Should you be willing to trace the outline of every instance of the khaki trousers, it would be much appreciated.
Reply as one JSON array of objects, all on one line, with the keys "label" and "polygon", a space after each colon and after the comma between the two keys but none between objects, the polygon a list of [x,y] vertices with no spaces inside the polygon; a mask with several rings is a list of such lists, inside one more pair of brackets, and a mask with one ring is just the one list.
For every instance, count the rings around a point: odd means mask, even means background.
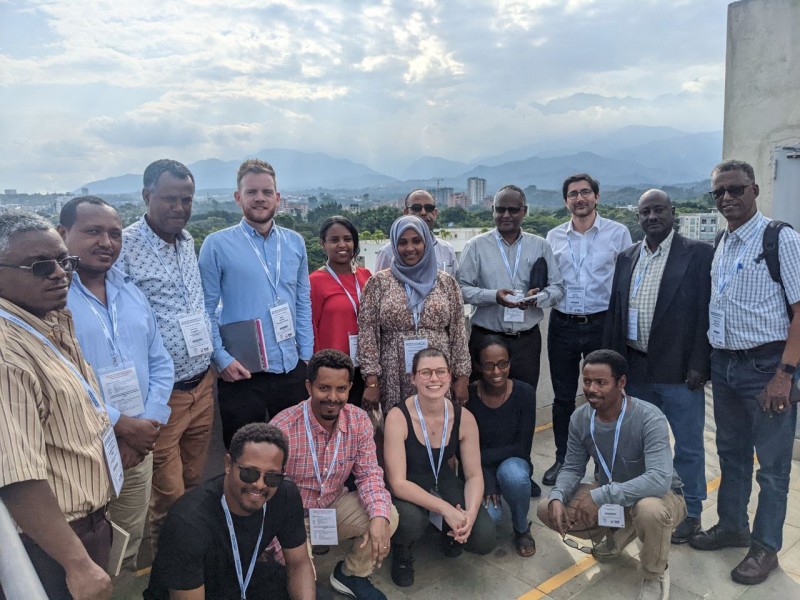
[{"label": "khaki trousers", "polygon": [[[634,538],[638,538],[642,546],[639,556],[640,566],[646,577],[655,578],[662,574],[667,567],[673,529],[683,521],[686,515],[686,505],[683,496],[670,491],[664,496],[643,498],[630,507],[625,507],[625,528],[613,529],[598,526],[588,529],[570,531],[569,535],[583,539],[591,539],[595,544],[608,534],[613,535],[620,553]],[[598,484],[581,483],[567,506],[568,517],[574,518],[575,507],[580,500],[593,489],[598,488]],[[549,499],[545,498],[539,504],[536,515],[548,527],[555,530],[550,521],[547,510]]]},{"label": "khaki trousers", "polygon": [[[328,507],[336,510],[338,539],[341,544],[345,540],[352,539],[351,546],[344,560],[344,568],[345,574],[352,574],[359,577],[367,577],[373,572],[372,549],[369,543],[361,549],[362,537],[369,530],[370,517],[362,505],[357,492],[346,491],[341,495]],[[393,535],[398,525],[398,513],[392,504],[390,518],[390,536]],[[310,527],[308,516],[305,520],[308,552],[311,557]]]},{"label": "khaki trousers", "polygon": [[213,421],[213,388],[214,378],[210,369],[194,389],[186,391],[173,391],[168,403],[172,411],[168,423],[162,426],[153,453],[152,495],[150,509],[150,521],[151,543],[154,557],[157,550],[158,535],[171,505],[185,493],[200,483],[204,472]]},{"label": "khaki trousers", "polygon": [[124,482],[119,497],[112,499],[108,505],[110,520],[131,535],[123,558],[122,569],[128,571],[135,572],[137,567],[137,557],[143,536],[146,519],[151,496],[151,485],[153,469],[153,456],[150,452],[140,464],[124,471]]}]

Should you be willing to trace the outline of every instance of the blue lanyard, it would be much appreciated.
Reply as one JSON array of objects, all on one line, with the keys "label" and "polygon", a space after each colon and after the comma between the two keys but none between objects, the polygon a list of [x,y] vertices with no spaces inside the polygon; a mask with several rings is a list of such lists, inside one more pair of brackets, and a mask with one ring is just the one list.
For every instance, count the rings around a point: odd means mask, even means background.
[{"label": "blue lanyard", "polygon": [[145,233],[144,238],[146,242],[158,259],[169,279],[172,280],[176,287],[183,297],[189,309],[193,309],[191,296],[183,278],[183,274],[180,262],[180,253],[177,240],[175,244],[176,260],[178,267],[178,271],[180,278],[180,286],[175,279],[171,277],[170,272],[164,259],[161,255],[158,248],[153,243]]},{"label": "blue lanyard", "polygon": [[596,411],[592,409],[592,414],[590,424],[590,433],[597,452],[597,457],[610,482],[613,480],[612,475],[616,457],[621,427],[627,407],[627,397],[624,397],[621,412],[617,420],[615,431],[612,455],[612,461],[610,470],[596,442],[594,433],[595,429],[595,421]]},{"label": "blue lanyard", "polygon": [[430,463],[435,480],[435,485],[434,489],[438,492],[438,480],[445,451],[446,442],[449,419],[448,403],[446,398],[443,399],[444,405],[444,418],[438,463],[438,465],[434,464],[433,455],[425,421],[418,401],[418,395],[415,395],[414,400],[416,410],[420,423]]},{"label": "blue lanyard", "polygon": [[514,269],[512,270],[507,256],[504,250],[500,235],[495,229],[495,239],[502,259],[511,281],[511,287],[515,289],[515,282],[519,267],[522,250],[523,239],[524,239],[522,232],[520,232],[520,236],[518,240],[519,244],[517,250]]},{"label": "blue lanyard", "polygon": [[[412,310],[412,316],[414,323],[415,327],[415,331],[418,331],[421,316],[419,305],[415,305]],[[404,284],[407,296],[410,300],[411,296],[411,289],[408,284]]]},{"label": "blue lanyard", "polygon": [[335,465],[342,437],[341,430],[337,429],[337,436],[333,455],[328,472],[324,480],[322,478],[319,465],[319,461],[317,454],[310,423],[308,406],[310,401],[306,401],[303,405],[303,413],[306,433],[311,455],[314,472],[320,488],[320,495],[324,494],[324,487],[334,470]]},{"label": "blue lanyard", "polygon": [[0,318],[7,320],[22,328],[31,334],[53,351],[62,362],[73,374],[80,382],[87,394],[95,410],[100,414],[105,413],[105,406],[99,399],[96,393],[80,371],[75,366],[65,355],[41,333],[23,320],[0,308]]},{"label": "blue lanyard", "polygon": [[262,509],[262,518],[260,530],[250,563],[246,578],[243,578],[242,566],[236,533],[235,532],[231,515],[224,493],[221,498],[221,503],[224,511],[229,532],[236,573],[241,593],[242,600],[246,600],[246,590],[249,585],[252,576],[259,552],[259,547],[262,539],[267,509],[266,502]]},{"label": "blue lanyard", "polygon": [[[330,267],[326,262],[325,268],[333,278],[340,286],[350,301],[355,313],[356,317],[358,317],[358,305],[335,272]],[[361,290],[357,275],[357,273],[353,273],[354,277],[357,297],[359,304],[361,300]]]},{"label": "blue lanyard", "polygon": [[742,259],[749,250],[754,241],[758,238],[754,234],[751,239],[744,247],[736,259],[728,270],[726,275],[723,278],[724,259],[728,241],[727,234],[723,242],[719,260],[717,280],[717,285],[718,295],[721,296],[735,275],[742,267]]},{"label": "blue lanyard", "polygon": [[110,310],[106,309],[109,315],[112,326],[112,331],[109,331],[105,321],[95,307],[93,301],[88,292],[84,288],[82,282],[75,286],[81,296],[95,316],[100,325],[111,351],[114,366],[117,366],[124,357],[121,348],[118,344],[119,335],[118,322],[118,317],[116,305],[113,301],[109,300]]},{"label": "blue lanyard", "polygon": [[646,240],[642,240],[640,248],[639,261],[636,266],[644,260],[644,268],[640,270],[639,274],[635,277],[634,284],[631,295],[631,299],[635,299],[639,289],[645,277],[651,263],[659,249],[658,247],[656,251],[645,258],[645,250]]},{"label": "blue lanyard", "polygon": [[[272,274],[267,264],[261,251],[255,245],[250,234],[240,222],[239,229],[246,238],[258,259],[274,292],[276,300],[279,298],[277,285],[280,281],[281,273],[281,261],[282,253],[281,236],[279,230],[275,229],[276,241],[277,246],[276,255],[276,279],[273,280]],[[273,228],[277,226],[273,222]]]},{"label": "blue lanyard", "polygon": [[579,260],[575,257],[569,232],[567,230],[567,239],[570,252],[577,279],[577,283],[580,284],[581,278],[581,268],[583,263],[599,233],[599,229],[596,229],[594,235],[586,248],[586,251],[580,256]]}]

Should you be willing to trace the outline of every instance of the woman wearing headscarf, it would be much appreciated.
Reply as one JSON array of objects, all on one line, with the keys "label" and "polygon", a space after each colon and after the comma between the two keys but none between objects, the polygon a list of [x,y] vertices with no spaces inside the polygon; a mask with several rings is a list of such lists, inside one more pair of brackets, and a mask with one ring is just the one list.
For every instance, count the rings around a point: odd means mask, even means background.
[{"label": "woman wearing headscarf", "polygon": [[382,403],[385,412],[416,392],[411,377],[411,363],[414,355],[423,348],[436,347],[444,352],[452,368],[453,382],[450,392],[455,402],[464,403],[468,396],[468,378],[471,368],[465,330],[463,302],[459,286],[453,277],[437,269],[434,247],[435,240],[427,225],[418,217],[406,214],[392,224],[390,239],[394,260],[392,267],[376,273],[365,285],[359,316],[359,359],[365,383],[362,407]]}]

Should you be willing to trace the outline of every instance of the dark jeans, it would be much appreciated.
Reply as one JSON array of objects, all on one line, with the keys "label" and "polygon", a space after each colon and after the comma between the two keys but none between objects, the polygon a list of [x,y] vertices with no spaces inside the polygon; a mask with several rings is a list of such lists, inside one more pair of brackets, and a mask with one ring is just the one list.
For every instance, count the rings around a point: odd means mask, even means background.
[{"label": "dark jeans", "polygon": [[[527,382],[536,390],[540,371],[541,335],[538,324],[535,327],[517,336],[509,336],[505,334],[495,332],[476,326],[472,326],[469,343],[470,354],[474,365],[478,362],[478,353],[477,349],[481,340],[488,335],[496,335],[504,339],[509,348],[511,366],[509,377]],[[477,380],[481,378],[480,370],[473,372],[472,380]]]},{"label": "dark jeans", "polygon": [[268,421],[279,412],[306,399],[308,395],[305,385],[306,375],[306,363],[300,359],[297,365],[291,372],[278,374],[272,373],[254,373],[250,379],[228,382],[218,378],[218,397],[224,444],[227,449],[235,432],[244,425],[254,422]]},{"label": "dark jeans", "polygon": [[[105,509],[101,509],[86,517],[70,523],[71,527],[84,546],[91,559],[105,570],[108,564],[112,533],[110,524],[105,517]],[[49,600],[72,600],[72,596],[67,589],[66,580],[66,574],[62,566],[52,558],[37,544],[25,534],[20,534],[20,537]],[[2,590],[0,590],[0,600],[6,600]]]},{"label": "dark jeans", "polygon": [[590,318],[587,323],[580,323],[570,319],[557,311],[552,309],[549,323],[547,347],[554,398],[552,410],[552,419],[556,450],[556,459],[563,462],[566,454],[570,418],[575,410],[581,360],[589,353],[602,347],[602,342],[605,314]]},{"label": "dark jeans", "polygon": [[717,506],[720,528],[731,531],[747,528],[749,523],[747,509],[752,487],[752,476],[754,461],[754,447],[760,466],[755,476],[760,488],[751,539],[775,552],[782,548],[782,531],[785,518],[797,411],[797,404],[782,413],[762,411],[756,397],[772,378],[780,362],[782,350],[774,348],[767,352],[751,351],[741,352],[712,350],[711,367],[715,417],[717,428],[716,439],[721,471],[721,483],[719,489]]}]

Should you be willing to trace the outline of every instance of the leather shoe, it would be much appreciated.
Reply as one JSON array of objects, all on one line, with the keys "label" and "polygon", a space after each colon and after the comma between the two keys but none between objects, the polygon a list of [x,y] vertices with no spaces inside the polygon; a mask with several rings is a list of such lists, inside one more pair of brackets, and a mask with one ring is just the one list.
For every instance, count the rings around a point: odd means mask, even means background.
[{"label": "leather shoe", "polygon": [[750,547],[750,530],[746,528],[739,531],[729,531],[722,529],[718,524],[706,531],[700,531],[690,538],[689,543],[691,547],[700,550],[717,550],[729,547]]},{"label": "leather shoe", "polygon": [[747,555],[731,572],[731,576],[734,581],[741,584],[750,585],[760,584],[767,579],[771,571],[778,567],[778,562],[777,553],[769,550],[765,547],[759,544],[751,547]]},{"label": "leather shoe", "polygon": [[672,534],[671,539],[671,544],[683,544],[690,541],[691,538],[700,531],[701,526],[699,517],[693,517],[687,516],[677,527]]},{"label": "leather shoe", "polygon": [[548,486],[552,486],[556,483],[557,476],[563,466],[563,461],[556,460],[552,466],[548,469],[545,472],[542,479],[542,484]]},{"label": "leather shoe", "polygon": [[530,494],[531,498],[537,498],[541,496],[541,488],[531,477],[530,481],[531,485],[531,492]]}]

